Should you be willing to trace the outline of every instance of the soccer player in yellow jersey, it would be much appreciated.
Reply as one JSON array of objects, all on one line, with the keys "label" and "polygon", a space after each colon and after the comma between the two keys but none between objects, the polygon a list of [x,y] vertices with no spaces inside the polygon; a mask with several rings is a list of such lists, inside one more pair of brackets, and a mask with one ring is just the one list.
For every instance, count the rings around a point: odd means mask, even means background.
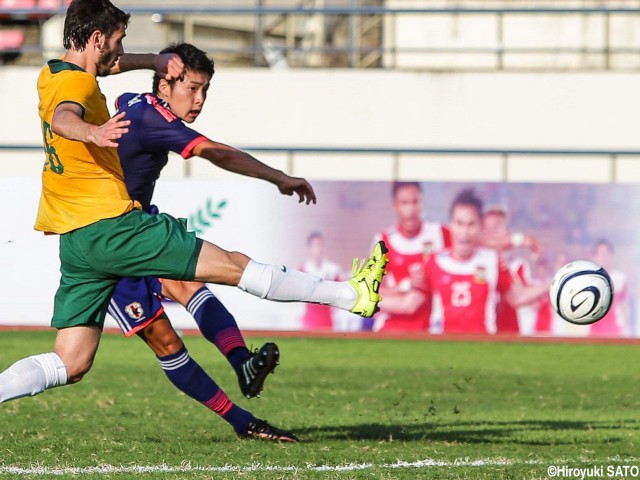
[{"label": "soccer player in yellow jersey", "polygon": [[[64,28],[65,57],[45,65],[38,81],[41,117],[46,158],[42,179],[43,185],[36,226],[39,230],[60,235],[61,281],[55,297],[52,326],[58,329],[52,352],[28,357],[16,362],[0,374],[0,402],[37,394],[54,387],[78,382],[90,369],[98,347],[107,307],[116,284],[121,277],[155,276],[179,280],[191,280],[235,286],[253,295],[277,301],[298,301],[327,304],[369,317],[375,313],[379,301],[378,288],[387,267],[384,242],[377,243],[370,259],[345,282],[331,282],[278,265],[261,264],[238,252],[229,252],[198,238],[180,221],[167,214],[149,215],[128,197],[116,151],[118,141],[128,130],[129,123],[123,113],[110,118],[105,100],[96,81],[97,76],[138,68],[164,65],[168,79],[182,74],[179,59],[124,55],[122,43],[130,16],[106,0],[73,0],[68,8]],[[315,192],[303,178],[281,193],[297,194],[300,202],[315,203]],[[224,413],[234,406],[223,393],[216,401],[215,408]],[[244,435],[271,438],[272,431],[248,432]]]}]

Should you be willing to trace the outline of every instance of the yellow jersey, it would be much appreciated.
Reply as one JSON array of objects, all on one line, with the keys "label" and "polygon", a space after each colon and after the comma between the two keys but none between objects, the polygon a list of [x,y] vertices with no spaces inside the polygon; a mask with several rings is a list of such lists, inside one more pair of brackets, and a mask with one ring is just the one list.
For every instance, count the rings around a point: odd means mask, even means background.
[{"label": "yellow jersey", "polygon": [[116,217],[141,206],[129,198],[116,148],[103,148],[91,143],[69,140],[53,133],[51,127],[54,111],[59,104],[70,102],[82,107],[84,122],[102,126],[110,117],[105,98],[101,92],[96,78],[76,65],[62,60],[50,60],[42,70],[38,78],[39,110],[46,158],[42,176],[42,190],[35,228],[46,233],[62,234],[107,218]]}]

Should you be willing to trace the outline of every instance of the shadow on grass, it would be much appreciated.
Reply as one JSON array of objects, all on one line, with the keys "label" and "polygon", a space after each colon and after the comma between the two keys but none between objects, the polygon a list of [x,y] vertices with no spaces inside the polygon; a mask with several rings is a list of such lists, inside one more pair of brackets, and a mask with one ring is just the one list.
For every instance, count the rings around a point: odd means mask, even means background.
[{"label": "shadow on grass", "polygon": [[399,425],[365,424],[345,426],[327,426],[300,432],[309,438],[313,436],[324,439],[343,440],[406,441],[426,441],[482,444],[556,445],[589,443],[594,441],[593,434],[598,434],[597,442],[619,443],[623,436],[622,431],[640,430],[640,422],[634,419],[617,422],[605,421],[588,422],[584,421],[545,420],[457,422],[447,423],[431,423]]}]

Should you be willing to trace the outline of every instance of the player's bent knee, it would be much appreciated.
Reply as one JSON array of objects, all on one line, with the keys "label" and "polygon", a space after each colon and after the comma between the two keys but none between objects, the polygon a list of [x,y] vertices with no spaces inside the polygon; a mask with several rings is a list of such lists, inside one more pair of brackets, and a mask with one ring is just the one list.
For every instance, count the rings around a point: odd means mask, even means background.
[{"label": "player's bent knee", "polygon": [[80,381],[87,372],[91,369],[98,346],[101,333],[101,328],[97,326],[77,326],[59,330],[56,339],[53,350],[58,356],[66,368],[67,374],[67,383],[76,383]]},{"label": "player's bent knee", "polygon": [[66,359],[62,355],[61,358],[66,367],[67,375],[67,383],[70,384],[79,382],[90,370],[93,364],[93,357],[89,358],[78,358]]},{"label": "player's bent knee", "polygon": [[172,335],[167,335],[162,338],[155,346],[154,350],[157,356],[165,356],[174,354],[178,352],[182,349],[184,345],[181,339],[177,336],[177,332]]},{"label": "player's bent knee", "polygon": [[145,328],[141,333],[143,339],[151,349],[158,357],[162,357],[176,353],[182,349],[184,344],[169,322],[167,317],[158,320]]},{"label": "player's bent knee", "polygon": [[186,281],[164,280],[162,282],[162,295],[173,300],[178,302],[184,306],[188,303],[195,293],[199,291],[206,284],[196,281]]},{"label": "player's bent knee", "polygon": [[72,384],[80,382],[84,376],[88,373],[92,366],[93,361],[85,362],[80,362],[76,361],[70,364],[65,362],[67,373],[67,384]]}]

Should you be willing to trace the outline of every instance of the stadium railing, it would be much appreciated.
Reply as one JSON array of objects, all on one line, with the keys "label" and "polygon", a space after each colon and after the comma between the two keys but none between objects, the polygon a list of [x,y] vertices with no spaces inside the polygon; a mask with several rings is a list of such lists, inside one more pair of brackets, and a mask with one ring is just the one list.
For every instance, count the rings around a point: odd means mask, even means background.
[{"label": "stadium railing", "polygon": [[[311,179],[354,180],[417,180],[526,182],[609,183],[640,183],[640,150],[626,149],[530,149],[506,148],[416,148],[336,147],[299,147],[247,145],[238,147],[252,153],[268,164],[275,154],[280,160],[276,166],[291,174],[304,176]],[[8,154],[38,154],[42,149],[40,145],[6,144],[0,146],[0,161]],[[179,175],[183,178],[200,178],[200,171],[211,172],[209,166],[206,170],[194,169],[192,162],[182,162],[183,167]],[[378,157],[387,159],[386,167],[361,169],[361,162]],[[424,164],[435,161],[445,165],[447,172],[444,177],[439,169],[425,168]],[[2,176],[12,176],[11,166],[3,170]],[[407,159],[416,159],[410,165],[406,166]],[[338,159],[334,165],[329,158]],[[360,177],[358,172],[365,172],[365,176]],[[351,171],[348,163],[355,167]],[[455,159],[456,163],[451,163],[450,159]]]},{"label": "stadium railing", "polygon": [[[228,7],[220,6],[192,7],[182,6],[176,7],[146,6],[125,8],[134,15],[143,15],[155,22],[179,29],[181,40],[200,43],[195,27],[202,18],[209,16],[221,17],[240,16],[251,17],[253,26],[247,33],[248,44],[239,43],[222,47],[210,46],[206,49],[213,55],[243,55],[254,66],[268,66],[271,62],[270,56],[286,60],[287,66],[336,66],[357,68],[376,67],[403,68],[447,68],[459,70],[472,69],[548,68],[561,69],[639,69],[640,62],[634,59],[640,52],[640,44],[634,38],[635,23],[624,27],[631,33],[626,40],[620,37],[620,15],[629,18],[637,16],[640,25],[640,6],[553,7],[525,7],[467,8],[460,6],[443,8],[427,7],[397,8],[369,6],[353,7]],[[480,42],[458,40],[445,44],[439,39],[433,42],[423,41],[413,44],[397,40],[396,35],[399,26],[398,20],[408,16],[491,17],[495,20],[490,33]],[[596,17],[597,21],[580,30],[587,31],[566,42],[560,39],[549,44],[546,36],[532,34],[524,40],[510,41],[506,36],[508,21],[524,17],[542,19],[551,16],[573,16],[579,18]],[[306,42],[296,21],[311,16],[342,18],[344,34],[334,44]],[[0,1],[0,17],[38,13],[45,15],[64,14],[64,0],[42,0],[35,8],[17,8],[8,0]],[[319,65],[307,60],[314,55],[326,58]],[[431,58],[443,55],[460,59],[442,61]],[[545,54],[553,60],[525,60]],[[129,45],[130,51],[137,51],[136,45]],[[367,37],[373,30],[379,31],[375,35]],[[477,64],[472,58],[482,58]],[[55,8],[56,1],[61,7]]]}]

